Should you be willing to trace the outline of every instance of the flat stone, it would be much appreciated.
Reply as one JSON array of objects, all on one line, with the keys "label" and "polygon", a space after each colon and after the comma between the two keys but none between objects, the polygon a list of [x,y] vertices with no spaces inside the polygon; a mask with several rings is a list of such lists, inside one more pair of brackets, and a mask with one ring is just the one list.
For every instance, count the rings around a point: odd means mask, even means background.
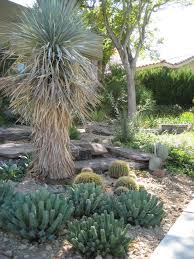
[{"label": "flat stone", "polygon": [[161,124],[160,126],[161,132],[165,132],[164,131],[169,133],[173,133],[174,132],[178,134],[185,132],[183,131],[188,131],[192,130],[192,124]]},{"label": "flat stone", "polygon": [[2,128],[0,128],[0,140],[3,141],[7,140],[11,141],[22,140],[29,140],[31,137],[31,128],[27,126],[17,126],[19,127]]},{"label": "flat stone", "polygon": [[113,133],[112,130],[111,132],[109,128],[104,125],[99,125],[101,124],[95,125],[95,124],[93,125],[88,125],[86,129],[86,132],[88,132],[98,135],[106,136],[110,136],[114,134]]},{"label": "flat stone", "polygon": [[[118,160],[118,158],[108,157],[110,158],[99,158],[88,160],[79,161],[75,161],[75,168],[76,172],[80,172],[82,168],[88,167],[92,168],[95,172],[100,173],[102,173],[108,170],[109,167],[113,161]],[[145,169],[145,164],[136,162],[128,162],[130,167],[134,169]]]},{"label": "flat stone", "polygon": [[80,142],[78,145],[83,148],[85,148],[85,149],[90,151],[93,156],[103,155],[109,152],[107,150],[102,144],[98,143]]},{"label": "flat stone", "polygon": [[169,259],[193,259],[194,257],[194,247],[193,243],[194,239],[194,214],[192,213],[183,212],[164,238],[151,256],[150,259],[162,259],[166,256]]},{"label": "flat stone", "polygon": [[151,154],[142,152],[141,151],[127,148],[117,147],[108,146],[106,147],[109,152],[114,155],[117,156],[123,157],[134,161],[143,162],[149,162],[149,161],[152,156]]},{"label": "flat stone", "polygon": [[31,144],[23,144],[7,143],[9,144],[4,144],[0,145],[0,157],[6,158],[9,159],[16,159],[20,157],[21,155],[25,155],[33,152],[33,148]]}]

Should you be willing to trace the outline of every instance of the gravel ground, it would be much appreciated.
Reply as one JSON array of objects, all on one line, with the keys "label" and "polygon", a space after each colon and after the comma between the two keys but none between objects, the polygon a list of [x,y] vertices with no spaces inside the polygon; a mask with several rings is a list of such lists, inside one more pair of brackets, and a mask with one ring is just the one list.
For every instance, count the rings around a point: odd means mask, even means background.
[{"label": "gravel ground", "polygon": [[[129,234],[134,240],[129,248],[129,259],[144,259],[149,257],[171,226],[173,225],[177,218],[181,213],[186,204],[190,201],[194,192],[194,181],[187,177],[179,175],[175,176],[169,175],[163,178],[158,178],[152,177],[149,173],[136,171],[139,182],[143,183],[148,191],[157,195],[161,198],[165,205],[166,215],[160,227],[146,229],[139,227],[131,227]],[[63,259],[68,258],[81,259],[82,257],[74,252],[69,244],[65,241],[63,237],[53,242],[44,244],[30,243],[15,236],[11,234],[0,232],[0,259],[9,259],[7,258],[22,259],[26,258],[33,259]],[[26,182],[16,186],[17,190],[24,191],[34,190],[41,187],[33,182],[27,181]],[[104,177],[108,185],[108,189],[110,189],[114,181],[108,177]],[[109,256],[108,258],[110,259],[113,257]],[[59,188],[53,187],[57,189]]]}]

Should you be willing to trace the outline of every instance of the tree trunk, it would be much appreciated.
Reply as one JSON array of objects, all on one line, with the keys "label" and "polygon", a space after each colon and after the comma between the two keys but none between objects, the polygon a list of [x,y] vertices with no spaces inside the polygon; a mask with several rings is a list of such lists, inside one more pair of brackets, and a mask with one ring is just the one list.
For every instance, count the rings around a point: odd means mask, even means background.
[{"label": "tree trunk", "polygon": [[128,115],[129,117],[133,117],[135,115],[136,111],[136,97],[135,80],[135,69],[127,65],[126,67],[125,65],[126,75],[127,82],[128,94]]}]

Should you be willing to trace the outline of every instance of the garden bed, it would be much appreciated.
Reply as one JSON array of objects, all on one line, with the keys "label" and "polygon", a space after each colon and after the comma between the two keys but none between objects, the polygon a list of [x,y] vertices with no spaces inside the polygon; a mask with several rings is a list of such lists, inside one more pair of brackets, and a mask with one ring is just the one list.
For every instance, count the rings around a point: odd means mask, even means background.
[{"label": "garden bed", "polygon": [[[144,228],[137,226],[133,226],[130,228],[129,235],[135,239],[129,247],[129,256],[133,259],[143,259],[148,258],[154,250],[181,213],[186,204],[190,201],[194,187],[194,182],[186,176],[176,175],[178,176],[168,175],[163,178],[156,178],[152,176],[147,172],[143,171],[135,171],[138,177],[138,181],[144,184],[148,192],[155,194],[163,200],[166,214],[165,218],[164,218],[160,227],[150,228]],[[30,243],[11,234],[0,232],[0,259],[13,258],[27,258],[32,259],[36,258],[40,259],[45,258],[50,259],[77,258],[82,258],[79,254],[73,251],[70,244],[64,239],[66,238],[62,236],[58,239],[52,242],[48,242],[44,244]],[[27,181],[15,185],[17,191],[33,191],[42,187],[33,181]],[[111,191],[112,187],[114,184],[115,180],[106,176],[103,177],[107,187],[107,191]],[[45,186],[55,191],[57,186]]]}]

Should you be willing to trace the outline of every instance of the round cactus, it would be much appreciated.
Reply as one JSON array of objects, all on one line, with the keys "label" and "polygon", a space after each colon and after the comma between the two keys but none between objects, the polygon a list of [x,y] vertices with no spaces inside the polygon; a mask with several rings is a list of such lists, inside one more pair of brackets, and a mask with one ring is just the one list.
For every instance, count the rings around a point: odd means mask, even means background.
[{"label": "round cactus", "polygon": [[137,182],[132,178],[128,176],[122,176],[124,177],[120,177],[117,181],[115,185],[115,188],[117,188],[121,186],[128,188],[130,190],[134,190],[138,191],[139,190],[139,186]]},{"label": "round cactus", "polygon": [[133,172],[129,172],[129,176],[128,174],[129,177],[135,179],[133,180],[137,180],[137,177],[135,173]]},{"label": "round cactus", "polygon": [[83,172],[79,174],[75,177],[74,183],[76,184],[83,183],[96,183],[94,184],[99,185],[103,186],[103,181],[101,176],[95,173],[89,172]]},{"label": "round cactus", "polygon": [[119,177],[124,176],[128,176],[130,171],[130,170],[129,166],[127,162],[120,160],[119,160],[112,162],[112,163],[109,168],[109,173],[110,177],[118,179]]},{"label": "round cactus", "polygon": [[93,169],[89,167],[86,167],[82,169],[81,172],[81,173],[86,172],[94,173]]},{"label": "round cactus", "polygon": [[114,194],[119,196],[120,195],[123,193],[128,192],[129,192],[129,189],[127,187],[121,186],[119,187],[114,190]]}]

